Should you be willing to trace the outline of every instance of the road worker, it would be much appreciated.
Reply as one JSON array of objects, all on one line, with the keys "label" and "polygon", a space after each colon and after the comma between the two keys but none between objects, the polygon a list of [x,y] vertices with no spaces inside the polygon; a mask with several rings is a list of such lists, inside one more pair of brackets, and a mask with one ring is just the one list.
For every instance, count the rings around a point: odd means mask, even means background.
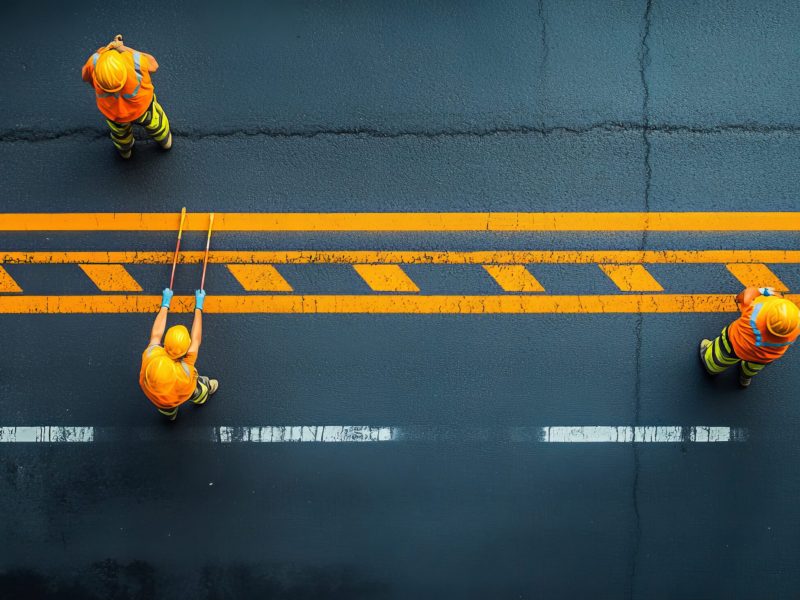
[{"label": "road worker", "polygon": [[[140,385],[145,394],[161,413],[174,422],[181,404],[189,401],[197,405],[203,405],[218,389],[218,381],[204,376],[199,376],[195,367],[202,336],[202,310],[206,294],[202,289],[195,292],[195,309],[191,335],[184,325],[173,326],[165,332],[168,312],[173,293],[171,289],[167,288],[162,291],[162,303],[151,332],[149,344],[143,353],[139,379]],[[164,336],[164,345],[160,344]]]},{"label": "road worker", "polygon": [[86,62],[82,70],[82,79],[93,86],[98,108],[105,117],[111,132],[111,140],[122,158],[129,159],[135,143],[132,127],[134,123],[143,126],[150,137],[166,151],[172,147],[172,137],[168,119],[154,93],[151,76],[158,68],[158,63],[152,55],[126,47],[120,34],[111,43],[98,49]]},{"label": "road worker", "polygon": [[719,336],[713,340],[703,339],[700,343],[700,359],[709,374],[716,375],[735,365],[739,364],[739,383],[744,389],[750,385],[753,377],[767,365],[781,357],[794,342],[800,333],[800,310],[796,304],[782,297],[769,287],[762,288],[748,287],[735,297],[742,316],[724,328]]}]

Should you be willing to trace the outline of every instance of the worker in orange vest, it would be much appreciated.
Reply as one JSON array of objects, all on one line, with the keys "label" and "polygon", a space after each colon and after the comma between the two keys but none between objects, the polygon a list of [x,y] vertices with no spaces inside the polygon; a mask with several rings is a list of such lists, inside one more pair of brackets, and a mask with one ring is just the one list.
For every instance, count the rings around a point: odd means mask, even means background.
[{"label": "worker in orange vest", "polygon": [[172,137],[168,119],[155,96],[150,74],[156,71],[159,65],[154,56],[124,46],[121,35],[117,35],[112,43],[98,49],[86,62],[82,70],[82,79],[94,87],[97,106],[106,118],[114,145],[124,159],[130,158],[135,141],[132,129],[132,123],[142,125],[150,136],[166,151],[172,147]]},{"label": "worker in orange vest", "polygon": [[795,303],[778,295],[772,287],[761,288],[748,287],[735,297],[742,316],[724,328],[719,336],[713,340],[703,339],[700,343],[700,359],[709,374],[716,375],[735,365],[740,364],[739,383],[744,389],[750,385],[753,377],[767,365],[781,357],[794,342],[800,333],[800,310]]},{"label": "worker in orange vest", "polygon": [[[176,419],[179,406],[188,401],[198,405],[204,404],[218,389],[218,381],[204,376],[199,376],[195,367],[202,336],[202,311],[206,293],[202,290],[196,290],[195,295],[196,301],[191,335],[184,325],[173,326],[165,332],[168,312],[173,293],[172,289],[166,288],[162,294],[162,304],[151,331],[149,344],[143,353],[139,381],[141,387],[145,394],[161,413],[173,421]],[[160,344],[164,336],[164,345]]]}]

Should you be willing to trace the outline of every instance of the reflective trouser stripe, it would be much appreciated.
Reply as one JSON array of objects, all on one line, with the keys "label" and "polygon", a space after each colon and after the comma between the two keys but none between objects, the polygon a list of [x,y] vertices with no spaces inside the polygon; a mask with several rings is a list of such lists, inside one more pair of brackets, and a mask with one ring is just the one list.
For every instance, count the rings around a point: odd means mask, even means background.
[{"label": "reflective trouser stripe", "polygon": [[134,144],[134,139],[131,124],[129,123],[117,123],[106,119],[106,121],[111,131],[111,138],[114,145],[120,152],[125,152],[131,149]]},{"label": "reflective trouser stripe", "polygon": [[705,351],[703,355],[705,366],[709,373],[718,374],[735,365],[741,362],[743,374],[747,377],[752,377],[762,370],[766,365],[742,360],[736,356],[732,349],[728,335],[728,327],[725,327],[720,334]]},{"label": "reflective trouser stripe", "polygon": [[208,387],[209,378],[204,376],[198,376],[197,385],[195,391],[190,399],[190,401],[196,404],[203,404],[207,400],[209,393],[209,385]]},{"label": "reflective trouser stripe", "polygon": [[157,408],[158,411],[162,414],[168,417],[172,417],[177,414],[178,410],[179,407],[175,407],[172,409],[167,410],[165,409]]},{"label": "reflective trouser stripe", "polygon": [[742,370],[743,374],[747,377],[753,377],[763,369],[767,365],[746,361],[742,361]]},{"label": "reflective trouser stripe", "polygon": [[[146,112],[133,122],[143,126],[151,138],[160,143],[164,141],[168,136],[170,132],[169,120],[163,109],[154,96],[152,103]],[[132,128],[132,123],[118,123],[110,120],[106,120],[111,132],[111,138],[114,145],[120,152],[126,152],[132,148],[134,144],[134,138]]]}]

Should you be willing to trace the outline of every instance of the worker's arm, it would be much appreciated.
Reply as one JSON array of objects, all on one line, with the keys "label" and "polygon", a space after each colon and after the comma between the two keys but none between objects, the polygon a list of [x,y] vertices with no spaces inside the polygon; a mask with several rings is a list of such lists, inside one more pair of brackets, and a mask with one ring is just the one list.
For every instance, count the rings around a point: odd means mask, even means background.
[{"label": "worker's arm", "polygon": [[174,292],[170,288],[165,288],[162,293],[162,304],[155,320],[151,331],[150,340],[148,345],[156,345],[160,344],[166,329],[167,317],[170,303]]},{"label": "worker's arm", "polygon": [[202,311],[206,294],[204,290],[196,290],[195,294],[196,302],[192,327],[190,335],[191,337],[191,344],[186,354],[197,353],[202,341]]},{"label": "worker's arm", "polygon": [[118,34],[112,42],[106,47],[109,49],[114,49],[120,52],[129,52],[133,53],[137,52],[146,57],[148,62],[146,70],[149,72],[154,72],[158,70],[159,65],[155,58],[150,54],[133,49],[124,45],[121,34]]},{"label": "worker's arm", "polygon": [[749,307],[753,300],[760,296],[772,296],[779,295],[773,288],[769,287],[758,288],[754,287],[747,287],[736,296],[736,301],[740,308],[743,309]]}]

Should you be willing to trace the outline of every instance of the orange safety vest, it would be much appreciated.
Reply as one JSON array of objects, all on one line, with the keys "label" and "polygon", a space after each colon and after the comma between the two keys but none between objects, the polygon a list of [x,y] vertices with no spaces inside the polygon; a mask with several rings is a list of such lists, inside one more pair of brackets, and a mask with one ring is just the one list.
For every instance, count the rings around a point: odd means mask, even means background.
[{"label": "orange safety vest", "polygon": [[758,296],[751,304],[743,309],[741,316],[729,326],[728,335],[735,354],[740,359],[752,362],[766,364],[780,358],[794,342],[800,333],[800,328],[786,337],[778,337],[770,333],[767,327],[764,308],[770,303],[778,299],[774,297]]},{"label": "orange safety vest", "polygon": [[139,379],[140,387],[153,404],[162,409],[170,409],[180,405],[189,399],[196,389],[198,374],[193,362],[197,354],[186,355],[192,363],[187,364],[185,360],[174,361],[176,377],[175,382],[171,390],[160,393],[148,387],[145,376],[147,367],[152,360],[159,356],[169,356],[161,345],[151,345],[143,353]]},{"label": "orange safety vest", "polygon": [[84,67],[84,79],[92,82],[96,95],[96,102],[99,109],[109,120],[120,123],[126,123],[134,121],[143,115],[149,107],[154,97],[154,90],[149,71],[149,62],[146,55],[143,56],[140,52],[122,52],[121,56],[127,67],[128,75],[125,84],[121,90],[113,93],[106,92],[96,85],[91,77],[101,52],[99,51],[91,56]]}]

